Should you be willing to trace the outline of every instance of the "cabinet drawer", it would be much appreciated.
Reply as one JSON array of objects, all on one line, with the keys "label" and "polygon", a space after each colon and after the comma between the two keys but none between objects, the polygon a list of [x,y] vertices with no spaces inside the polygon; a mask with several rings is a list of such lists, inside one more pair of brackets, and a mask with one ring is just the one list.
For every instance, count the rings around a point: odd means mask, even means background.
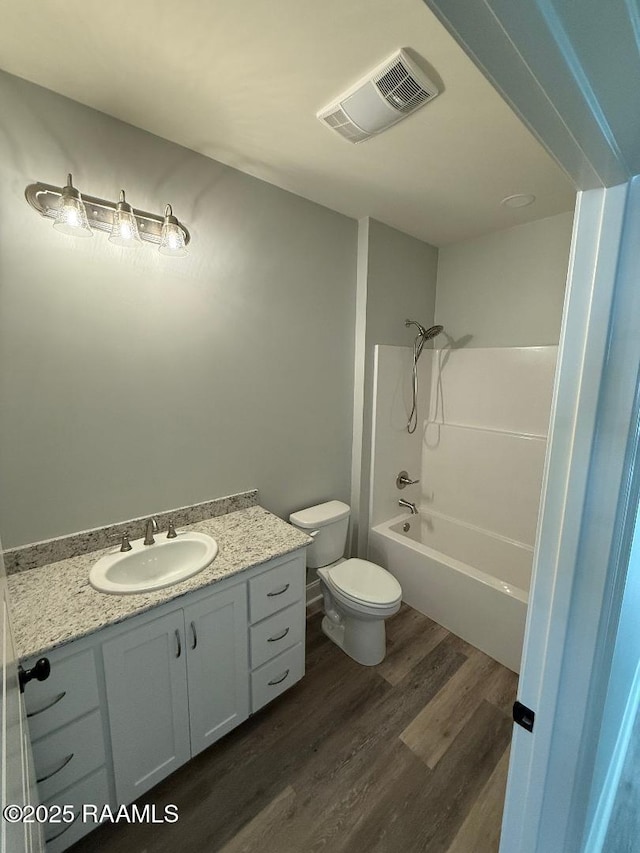
[{"label": "cabinet drawer", "polygon": [[255,712],[290,687],[304,676],[304,644],[299,643],[262,666],[251,674],[252,696],[252,712]]},{"label": "cabinet drawer", "polygon": [[106,763],[101,715],[98,709],[86,716],[33,743],[34,764],[40,800],[44,801],[73,784]]},{"label": "cabinet drawer", "polygon": [[305,566],[303,558],[297,557],[279,566],[256,577],[249,581],[250,618],[252,623],[259,621],[301,599],[304,593],[305,575]]},{"label": "cabinet drawer", "polygon": [[303,641],[304,637],[304,607],[301,601],[271,616],[250,628],[251,669],[255,669],[282,652],[294,645]]},{"label": "cabinet drawer", "polygon": [[[51,671],[49,678],[44,682],[31,681],[25,689],[25,700],[30,734],[33,741],[68,723],[99,705],[99,699],[94,654],[92,648],[78,653],[69,655],[60,659],[54,654],[50,655]],[[25,664],[25,668],[32,665],[33,660]]]},{"label": "cabinet drawer", "polygon": [[82,823],[82,804],[88,804],[97,806],[99,815],[102,806],[109,803],[109,790],[107,773],[105,767],[75,785],[65,790],[48,801],[45,805],[72,805],[76,819],[71,823],[44,824],[44,835],[47,842],[46,849],[47,853],[61,853],[89,832],[99,825],[90,821]]}]

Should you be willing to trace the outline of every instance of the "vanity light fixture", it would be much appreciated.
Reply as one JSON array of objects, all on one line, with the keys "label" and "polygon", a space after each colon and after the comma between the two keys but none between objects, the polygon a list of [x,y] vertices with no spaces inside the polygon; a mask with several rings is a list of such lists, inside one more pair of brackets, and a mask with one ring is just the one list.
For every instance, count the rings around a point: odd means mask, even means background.
[{"label": "vanity light fixture", "polygon": [[66,186],[61,189],[59,204],[55,212],[54,228],[62,233],[73,236],[79,236],[88,237],[93,235],[89,226],[85,206],[78,190],[72,184],[72,175],[68,174]]},{"label": "vanity light fixture", "polygon": [[164,255],[183,256],[187,254],[184,235],[176,217],[173,214],[171,205],[167,204],[165,208],[165,215],[161,233],[161,240],[159,248],[159,252]]},{"label": "vanity light fixture", "polygon": [[69,173],[66,186],[60,187],[39,182],[26,186],[25,195],[28,203],[44,217],[53,219],[55,229],[70,236],[91,236],[93,229],[108,232],[110,241],[122,246],[139,245],[142,241],[156,244],[163,255],[183,256],[187,254],[186,248],[190,241],[189,231],[173,214],[171,205],[166,206],[164,216],[135,209],[126,201],[124,190],[121,191],[119,201],[115,202],[82,194],[72,185],[72,177]]},{"label": "vanity light fixture", "polygon": [[138,245],[141,243],[138,226],[131,205],[126,202],[125,197],[125,191],[121,189],[120,197],[113,215],[113,225],[108,240],[116,245],[127,247]]}]

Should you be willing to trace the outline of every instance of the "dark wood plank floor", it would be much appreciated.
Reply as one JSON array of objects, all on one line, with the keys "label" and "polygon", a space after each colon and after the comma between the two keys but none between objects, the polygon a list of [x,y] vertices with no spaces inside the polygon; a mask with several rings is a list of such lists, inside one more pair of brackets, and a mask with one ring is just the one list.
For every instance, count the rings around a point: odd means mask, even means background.
[{"label": "dark wood plank floor", "polygon": [[149,792],[138,803],[177,804],[181,819],[174,825],[122,825],[101,827],[70,849],[75,853],[173,853],[180,850],[190,853],[310,853],[331,848],[332,853],[413,853],[497,853],[511,734],[510,707],[515,697],[517,676],[405,605],[387,624],[388,655],[379,667],[364,668],[352,661],[321,634],[319,614],[309,618],[307,636],[307,673],[303,681]]}]

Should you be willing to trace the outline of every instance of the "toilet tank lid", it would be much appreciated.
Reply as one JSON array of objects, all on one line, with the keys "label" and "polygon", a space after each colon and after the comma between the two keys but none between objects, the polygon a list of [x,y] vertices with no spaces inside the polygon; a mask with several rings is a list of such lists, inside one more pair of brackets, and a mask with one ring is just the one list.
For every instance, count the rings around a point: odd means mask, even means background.
[{"label": "toilet tank lid", "polygon": [[289,517],[290,523],[297,527],[304,529],[311,529],[324,526],[331,523],[341,520],[348,516],[350,512],[350,507],[341,501],[333,500],[305,509],[292,513]]}]

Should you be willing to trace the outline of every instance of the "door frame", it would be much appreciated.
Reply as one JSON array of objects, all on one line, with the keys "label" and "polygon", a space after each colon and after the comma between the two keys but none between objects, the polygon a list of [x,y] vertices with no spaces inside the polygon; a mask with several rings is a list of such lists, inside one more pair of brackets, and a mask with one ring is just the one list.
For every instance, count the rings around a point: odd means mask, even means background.
[{"label": "door frame", "polygon": [[500,851],[577,850],[582,837],[598,733],[604,705],[629,554],[620,544],[629,518],[635,518],[639,495],[631,475],[638,461],[638,378],[640,366],[640,292],[637,286],[638,265],[631,251],[640,211],[640,186],[635,182],[608,189],[579,193],[570,260],[569,279],[555,387],[519,695],[519,700],[537,713],[532,734],[515,726]]}]

